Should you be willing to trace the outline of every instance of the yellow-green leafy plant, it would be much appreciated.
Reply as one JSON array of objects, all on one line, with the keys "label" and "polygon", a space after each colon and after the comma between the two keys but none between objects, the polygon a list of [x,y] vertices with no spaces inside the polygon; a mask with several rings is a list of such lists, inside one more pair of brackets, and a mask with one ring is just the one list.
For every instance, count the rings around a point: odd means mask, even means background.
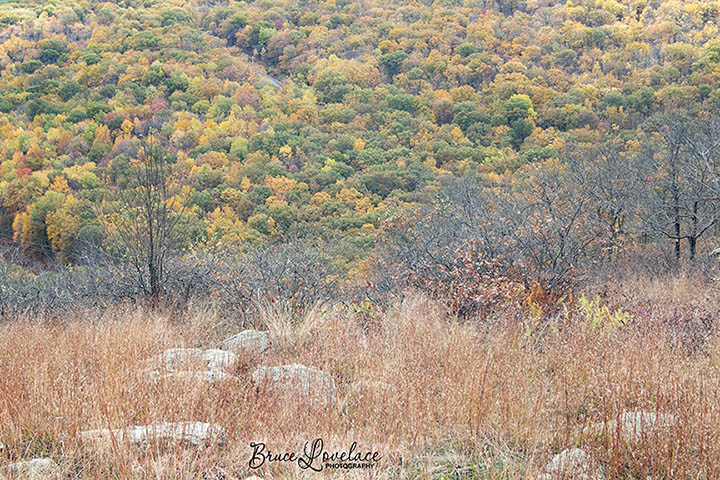
[{"label": "yellow-green leafy plant", "polygon": [[590,331],[608,334],[631,323],[633,319],[632,315],[620,309],[612,309],[606,305],[601,305],[599,298],[589,299],[584,295],[578,298],[577,307],[583,323]]}]

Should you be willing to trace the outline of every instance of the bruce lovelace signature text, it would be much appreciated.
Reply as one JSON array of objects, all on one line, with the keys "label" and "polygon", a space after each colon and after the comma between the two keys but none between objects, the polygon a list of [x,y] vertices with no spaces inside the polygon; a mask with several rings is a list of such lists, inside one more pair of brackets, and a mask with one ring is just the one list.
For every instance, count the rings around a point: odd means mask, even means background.
[{"label": "bruce lovelace signature text", "polygon": [[324,443],[321,438],[317,438],[311,442],[306,442],[301,453],[293,452],[276,453],[269,450],[263,442],[251,442],[250,446],[253,450],[252,457],[249,462],[250,469],[257,469],[266,464],[276,463],[296,463],[302,469],[308,469],[319,472],[326,468],[350,469],[359,468],[373,468],[382,458],[378,451],[357,451],[357,442],[353,442],[348,450],[331,452],[324,449]]}]

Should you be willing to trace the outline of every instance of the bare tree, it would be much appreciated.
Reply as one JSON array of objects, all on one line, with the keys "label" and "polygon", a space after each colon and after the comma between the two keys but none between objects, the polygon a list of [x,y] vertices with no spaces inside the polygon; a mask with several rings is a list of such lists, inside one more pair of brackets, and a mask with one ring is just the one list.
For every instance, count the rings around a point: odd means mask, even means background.
[{"label": "bare tree", "polygon": [[566,159],[570,179],[576,184],[581,185],[590,203],[589,210],[598,226],[602,229],[602,246],[610,255],[619,247],[627,235],[636,230],[637,206],[639,202],[640,180],[638,172],[636,155],[625,148],[624,140],[618,138],[607,138],[603,143],[590,145],[569,145]]},{"label": "bare tree", "polygon": [[515,206],[516,215],[510,217],[513,223],[520,267],[528,270],[526,276],[537,285],[560,294],[569,290],[591,263],[599,258],[603,235],[602,226],[592,219],[596,205],[586,182],[573,178],[566,164],[547,161],[545,165],[531,165],[517,175],[524,186],[521,199]]},{"label": "bare tree", "polygon": [[690,177],[692,190],[695,194],[689,218],[689,229],[687,237],[689,245],[689,254],[691,259],[695,259],[697,241],[706,232],[717,224],[720,213],[720,134],[720,118],[715,114],[707,114],[698,118],[691,124],[691,128],[682,129],[683,136],[682,141],[687,154],[690,158]]},{"label": "bare tree", "polygon": [[256,314],[258,310],[271,304],[277,304],[288,308],[291,313],[296,314],[313,307],[320,307],[334,303],[340,298],[338,285],[342,271],[331,253],[331,244],[318,237],[292,236],[280,243],[264,244],[246,252],[236,251],[224,251],[214,259],[217,269],[218,285],[222,301],[229,312],[234,312],[246,318]]},{"label": "bare tree", "polygon": [[690,260],[695,258],[698,240],[718,222],[720,211],[720,157],[720,143],[717,138],[717,128],[720,122],[713,114],[692,118],[684,114],[670,113],[657,116],[647,125],[648,139],[645,143],[643,155],[645,190],[647,197],[647,205],[644,210],[644,217],[649,230],[673,241],[676,261],[681,260],[681,242],[687,239]]},{"label": "bare tree", "polygon": [[99,215],[111,246],[134,271],[136,285],[144,295],[156,303],[160,296],[168,279],[168,266],[172,259],[178,252],[177,224],[180,218],[179,206],[174,204],[169,191],[168,164],[167,166],[168,152],[160,137],[151,134],[141,139],[138,162],[133,168],[129,184],[119,192],[120,200],[109,213]]},{"label": "bare tree", "polygon": [[498,299],[519,284],[549,298],[561,298],[579,279],[581,273],[596,256],[602,231],[591,218],[593,202],[583,185],[574,182],[566,167],[557,161],[539,165],[529,165],[502,184],[485,184],[478,178],[449,179],[436,201],[410,216],[399,217],[388,226],[384,250],[379,266],[383,275],[394,275],[400,287],[407,285],[450,299],[454,313],[465,315],[494,308]]}]

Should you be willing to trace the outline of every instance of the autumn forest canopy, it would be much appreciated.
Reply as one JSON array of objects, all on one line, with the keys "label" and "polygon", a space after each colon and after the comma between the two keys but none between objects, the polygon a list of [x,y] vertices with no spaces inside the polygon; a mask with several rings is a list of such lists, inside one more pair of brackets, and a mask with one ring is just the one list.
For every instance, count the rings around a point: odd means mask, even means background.
[{"label": "autumn forest canopy", "polygon": [[424,289],[437,296],[451,296],[454,313],[477,312],[520,294],[559,298],[582,282],[590,267],[650,250],[677,263],[705,257],[714,247],[720,203],[720,34],[720,1],[583,0],[309,1],[304,0],[212,1],[1,1],[0,5],[0,240],[6,251],[0,270],[6,284],[0,303],[22,311],[52,290],[60,303],[81,292],[105,302],[165,290],[187,297],[194,288],[227,298],[240,311],[251,298],[287,298],[293,308],[330,297],[342,287],[352,285],[353,297],[368,300],[400,286]]}]

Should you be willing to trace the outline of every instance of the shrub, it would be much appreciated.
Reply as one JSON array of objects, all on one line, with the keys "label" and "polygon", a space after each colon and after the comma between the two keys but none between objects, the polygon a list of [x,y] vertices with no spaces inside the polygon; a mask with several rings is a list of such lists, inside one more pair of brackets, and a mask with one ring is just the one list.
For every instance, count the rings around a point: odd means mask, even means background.
[{"label": "shrub", "polygon": [[445,299],[452,313],[463,316],[491,312],[509,302],[517,302],[522,294],[543,305],[551,305],[571,291],[583,274],[577,267],[585,261],[588,266],[591,252],[597,254],[598,227],[590,224],[586,212],[588,203],[579,192],[569,190],[563,174],[550,167],[525,172],[534,182],[509,188],[484,188],[476,178],[446,179],[444,187],[433,204],[397,217],[385,223],[386,246],[381,254],[380,271],[392,278],[379,280],[392,290],[410,287],[423,290],[433,297]]},{"label": "shrub", "polygon": [[267,244],[244,253],[222,254],[215,259],[218,265],[218,295],[221,305],[247,319],[251,315],[270,305],[283,305],[288,311],[299,313],[307,309],[334,303],[339,300],[338,283],[341,270],[328,251],[328,243],[308,238],[298,237],[282,243]]}]

